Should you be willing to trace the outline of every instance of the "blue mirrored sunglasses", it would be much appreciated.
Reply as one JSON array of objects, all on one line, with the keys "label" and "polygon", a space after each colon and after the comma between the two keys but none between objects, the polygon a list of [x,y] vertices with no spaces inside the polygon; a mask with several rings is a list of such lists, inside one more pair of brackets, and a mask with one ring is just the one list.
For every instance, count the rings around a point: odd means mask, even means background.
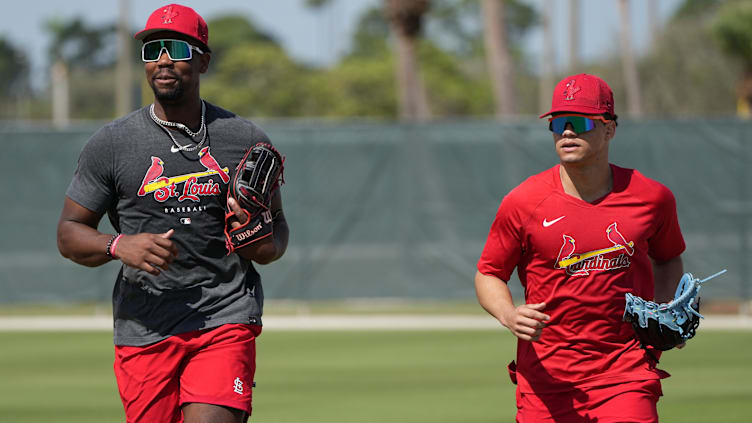
[{"label": "blue mirrored sunglasses", "polygon": [[562,135],[568,124],[572,124],[572,130],[578,134],[588,132],[595,128],[595,120],[599,120],[605,123],[610,122],[601,116],[593,115],[569,114],[564,115],[559,115],[549,118],[549,130],[557,134]]}]

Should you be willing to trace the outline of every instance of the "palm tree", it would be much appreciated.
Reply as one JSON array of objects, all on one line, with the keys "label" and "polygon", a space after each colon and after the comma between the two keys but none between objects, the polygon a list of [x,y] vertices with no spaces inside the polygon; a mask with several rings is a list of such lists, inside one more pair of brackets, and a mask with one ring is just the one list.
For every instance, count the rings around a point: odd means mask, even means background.
[{"label": "palm tree", "polygon": [[64,127],[68,125],[70,121],[70,100],[69,77],[69,69],[66,63],[61,59],[57,59],[53,64],[51,68],[52,106],[52,120],[54,125],[60,127]]},{"label": "palm tree", "polygon": [[[430,109],[425,86],[420,76],[417,55],[417,44],[421,31],[423,19],[430,6],[430,0],[384,0],[384,13],[396,38],[396,70],[399,104],[399,117],[404,120],[411,121],[423,121],[430,118]],[[331,4],[332,0],[305,0],[306,5],[313,8],[321,8]]]},{"label": "palm tree", "polygon": [[53,110],[53,121],[56,125],[63,126],[69,122],[72,108],[70,86],[72,71],[76,68],[89,70],[111,66],[110,57],[104,57],[101,53],[107,36],[113,33],[114,27],[110,25],[99,27],[88,26],[81,17],[66,21],[55,17],[46,22],[46,29],[51,38],[48,49],[51,62],[50,75],[52,84]]},{"label": "palm tree", "polygon": [[712,23],[711,28],[716,40],[720,45],[724,52],[737,59],[741,65],[741,72],[738,83],[737,114],[741,117],[748,119],[752,116],[752,26],[748,25],[752,17],[752,4],[745,2],[729,2],[723,4]]},{"label": "palm tree", "polygon": [[28,60],[23,52],[22,48],[16,46],[2,36],[0,36],[0,101],[7,105],[0,105],[0,114],[6,119],[11,117],[11,111],[10,104],[15,99],[16,118],[28,118],[30,110],[29,107],[30,94],[29,77],[29,65]]},{"label": "palm tree", "polygon": [[648,15],[647,19],[648,23],[650,37],[649,37],[651,45],[655,43],[659,33],[660,29],[660,11],[659,2],[653,1],[648,3],[647,14]]},{"label": "palm tree", "polygon": [[481,0],[484,29],[483,31],[487,65],[493,89],[496,107],[496,117],[501,118],[515,114],[517,110],[517,101],[514,86],[514,70],[509,50],[506,27],[504,17],[504,0]]},{"label": "palm tree", "polygon": [[622,66],[625,79],[627,107],[629,115],[633,117],[638,117],[642,115],[641,98],[639,79],[631,41],[632,33],[629,0],[619,0],[619,8],[621,25],[620,38],[620,42],[622,53]]},{"label": "palm tree", "polygon": [[427,97],[427,93],[419,72],[419,67],[417,57],[417,45],[422,26],[423,18],[430,6],[430,0],[384,0],[384,10],[396,39],[396,70],[399,94],[399,114],[401,119],[412,121],[424,121],[431,117]]},{"label": "palm tree", "polygon": [[115,98],[115,110],[116,116],[123,116],[132,110],[134,104],[133,97],[133,90],[134,86],[132,77],[131,38],[128,20],[129,8],[129,0],[120,0],[119,5],[119,12],[117,28],[118,46],[118,53],[116,69]]},{"label": "palm tree", "polygon": [[543,46],[541,58],[541,76],[539,82],[539,110],[544,111],[549,110],[551,102],[551,97],[554,87],[554,56],[553,41],[552,18],[552,12],[550,7],[542,7],[543,39]]},{"label": "palm tree", "polygon": [[580,64],[581,33],[580,24],[580,0],[569,0],[569,19],[568,23],[569,35],[569,48],[568,52],[569,56],[569,61],[568,65],[570,74],[579,72]]}]

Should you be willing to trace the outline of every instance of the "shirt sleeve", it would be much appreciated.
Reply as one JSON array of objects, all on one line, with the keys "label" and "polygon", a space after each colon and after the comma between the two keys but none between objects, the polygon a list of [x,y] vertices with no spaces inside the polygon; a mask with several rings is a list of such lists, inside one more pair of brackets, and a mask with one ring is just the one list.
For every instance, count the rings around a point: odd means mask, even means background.
[{"label": "shirt sleeve", "polygon": [[71,182],[66,192],[66,196],[83,207],[98,213],[104,213],[116,202],[116,193],[114,181],[114,168],[109,130],[105,127],[96,132],[87,143],[81,153]]},{"label": "shirt sleeve", "polygon": [[666,261],[674,258],[680,255],[685,249],[685,243],[679,225],[676,207],[676,199],[668,188],[661,186],[660,197],[658,202],[655,231],[653,235],[649,240],[649,249],[648,253],[651,258],[658,261]]},{"label": "shirt sleeve", "polygon": [[515,207],[513,199],[508,195],[501,203],[491,227],[482,253],[478,263],[478,271],[483,274],[497,277],[503,281],[508,282],[514,269],[519,262],[522,252],[522,243],[521,226],[518,212],[519,208]]}]

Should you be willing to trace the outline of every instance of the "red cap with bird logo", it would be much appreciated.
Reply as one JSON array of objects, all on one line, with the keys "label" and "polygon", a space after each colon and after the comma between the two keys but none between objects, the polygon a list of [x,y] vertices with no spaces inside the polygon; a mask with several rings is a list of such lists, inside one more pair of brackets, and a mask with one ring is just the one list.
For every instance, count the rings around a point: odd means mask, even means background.
[{"label": "red cap with bird logo", "polygon": [[605,81],[598,77],[593,75],[583,73],[567,77],[561,80],[556,86],[553,93],[551,110],[539,117],[542,118],[555,113],[566,112],[588,114],[602,114],[606,113],[614,115],[614,103],[612,90]]},{"label": "red cap with bird logo", "polygon": [[195,39],[208,48],[208,26],[202,17],[190,7],[177,4],[170,4],[159,8],[150,15],[144,29],[135,35],[136,39],[141,40],[152,33],[160,31],[172,31],[183,34]]}]

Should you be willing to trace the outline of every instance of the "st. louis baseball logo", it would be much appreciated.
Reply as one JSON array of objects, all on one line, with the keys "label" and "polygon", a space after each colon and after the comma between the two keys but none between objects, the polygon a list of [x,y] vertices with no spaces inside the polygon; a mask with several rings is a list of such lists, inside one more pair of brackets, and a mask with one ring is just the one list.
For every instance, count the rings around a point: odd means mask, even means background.
[{"label": "st. louis baseball logo", "polygon": [[[604,248],[582,253],[576,253],[576,242],[574,238],[566,234],[563,234],[563,243],[558,254],[554,268],[558,269],[565,269],[568,275],[587,275],[592,271],[599,271],[616,269],[630,266],[631,262],[630,258],[634,253],[634,242],[626,240],[624,236],[618,231],[616,222],[614,222],[606,228],[606,237],[613,245]],[[605,257],[605,255],[622,250],[625,252],[615,257]]]},{"label": "st. louis baseball logo", "polygon": [[[204,182],[199,182],[200,178],[218,174],[223,184],[227,184],[230,180],[229,171],[227,167],[222,168],[217,161],[211,154],[208,147],[204,147],[199,153],[199,163],[203,165],[206,171],[192,173],[169,177],[162,176],[164,169],[164,162],[160,157],[151,156],[151,165],[147,170],[138,192],[138,196],[145,196],[153,192],[155,201],[163,202],[172,197],[178,197],[178,201],[190,200],[196,202],[200,201],[199,196],[215,196],[221,194],[221,189],[219,184],[210,179]],[[179,183],[184,183],[182,191],[177,188]]]}]

